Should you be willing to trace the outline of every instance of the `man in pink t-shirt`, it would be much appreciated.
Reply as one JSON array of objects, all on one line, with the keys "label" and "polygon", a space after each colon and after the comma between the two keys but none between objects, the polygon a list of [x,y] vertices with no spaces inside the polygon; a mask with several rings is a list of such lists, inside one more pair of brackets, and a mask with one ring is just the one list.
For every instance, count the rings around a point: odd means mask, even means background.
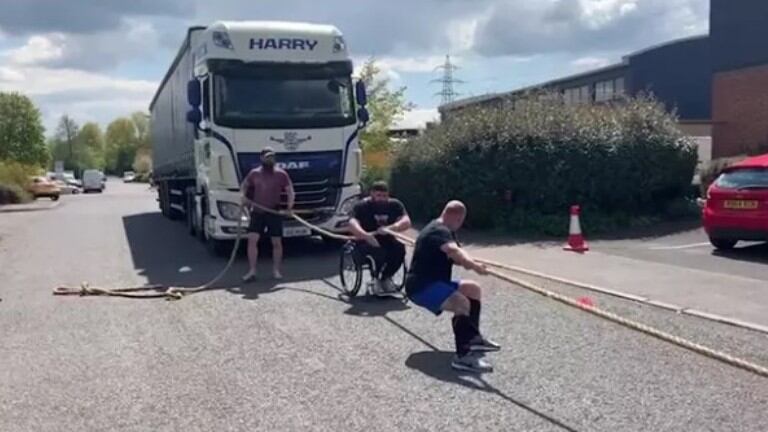
[{"label": "man in pink t-shirt", "polygon": [[260,207],[278,211],[281,203],[281,197],[284,192],[287,196],[286,212],[290,214],[294,206],[295,194],[291,180],[287,172],[275,166],[275,151],[267,146],[261,153],[261,167],[251,170],[242,183],[243,203],[251,208],[248,241],[249,272],[242,279],[247,282],[255,279],[256,275],[258,256],[258,243],[261,235],[268,234],[271,238],[273,249],[273,276],[277,279],[282,279],[281,268],[283,253],[282,237],[283,229],[283,216],[264,211]]}]

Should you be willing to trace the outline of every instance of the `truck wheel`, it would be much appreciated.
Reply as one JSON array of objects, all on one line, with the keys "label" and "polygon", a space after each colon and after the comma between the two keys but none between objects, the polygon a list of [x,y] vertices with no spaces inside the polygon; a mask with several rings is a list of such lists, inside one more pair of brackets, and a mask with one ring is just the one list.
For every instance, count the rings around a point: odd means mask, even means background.
[{"label": "truck wheel", "polygon": [[163,182],[158,189],[158,193],[159,207],[162,215],[167,218],[169,217],[168,212],[168,202],[167,185]]},{"label": "truck wheel", "polygon": [[200,241],[206,242],[207,238],[205,220],[206,215],[208,214],[207,195],[203,195],[201,199],[200,208],[200,219],[197,231],[197,236]]},{"label": "truck wheel", "polygon": [[169,201],[168,208],[168,215],[169,219],[174,220],[178,220],[182,218],[182,213],[176,209],[172,207],[171,206],[170,202]]},{"label": "truck wheel", "polygon": [[188,190],[186,195],[187,197],[186,209],[187,211],[187,221],[188,233],[193,237],[197,235],[197,223],[198,215],[196,206],[195,201],[194,190],[190,191]]}]

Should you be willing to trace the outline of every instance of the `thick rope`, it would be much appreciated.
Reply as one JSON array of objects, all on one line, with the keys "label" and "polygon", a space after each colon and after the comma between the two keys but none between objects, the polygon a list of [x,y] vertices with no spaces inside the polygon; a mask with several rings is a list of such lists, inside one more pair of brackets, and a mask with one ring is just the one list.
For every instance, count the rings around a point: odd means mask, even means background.
[{"label": "thick rope", "polygon": [[[169,300],[179,300],[185,295],[199,292],[210,289],[226,275],[234,263],[243,235],[241,231],[242,225],[242,216],[238,221],[235,242],[228,262],[216,277],[202,285],[195,287],[167,287],[160,285],[124,288],[114,288],[110,289],[90,286],[89,282],[84,282],[78,287],[58,287],[53,290],[53,295],[104,296],[145,299],[152,298],[165,298]],[[251,206],[268,213],[292,218],[301,224],[325,236],[342,241],[355,239],[353,237],[342,235],[325,230],[310,223],[295,213],[286,213],[267,208],[251,202]],[[245,212],[245,208],[241,206],[241,213]]]},{"label": "thick rope", "polygon": [[[83,282],[79,288],[62,287],[58,287],[53,290],[53,295],[106,296],[147,299],[148,298],[165,298],[168,300],[179,300],[185,295],[200,292],[211,288],[223,278],[232,266],[237,256],[238,249],[243,236],[241,231],[242,225],[242,217],[238,218],[237,231],[234,245],[228,261],[224,268],[220,271],[218,275],[204,284],[196,287],[167,287],[160,285],[147,286],[127,288],[114,288],[110,289],[95,287],[91,287],[87,282]],[[245,211],[241,206],[241,212]]]},{"label": "thick rope", "polygon": [[[759,375],[768,378],[768,368],[747,361],[728,354],[662,331],[647,325],[621,317],[615,314],[590,305],[587,305],[567,296],[554,292],[494,270],[488,270],[489,274],[494,277],[570,306],[587,312],[633,330],[641,332],[705,356],[724,363]],[[392,231],[387,231],[403,243],[412,247],[416,243],[409,237]],[[505,265],[480,259],[472,259],[478,262],[493,267],[505,268]]]}]

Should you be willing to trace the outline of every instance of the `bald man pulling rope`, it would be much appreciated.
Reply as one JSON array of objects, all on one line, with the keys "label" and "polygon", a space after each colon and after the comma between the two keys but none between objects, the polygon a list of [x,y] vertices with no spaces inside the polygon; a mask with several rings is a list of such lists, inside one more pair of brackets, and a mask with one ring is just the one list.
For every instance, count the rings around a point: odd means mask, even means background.
[{"label": "bald man pulling rope", "polygon": [[416,241],[411,266],[406,279],[406,293],[413,302],[439,316],[444,311],[454,312],[452,323],[456,346],[456,355],[451,364],[454,369],[475,372],[489,372],[493,369],[491,365],[478,357],[477,353],[501,350],[497,343],[483,337],[479,330],[482,290],[476,282],[468,280],[452,281],[452,266],[456,264],[482,275],[489,274],[485,266],[473,260],[460,246],[454,234],[463,225],[467,211],[465,205],[459,201],[451,201],[445,207],[440,217],[428,224],[420,233]]}]

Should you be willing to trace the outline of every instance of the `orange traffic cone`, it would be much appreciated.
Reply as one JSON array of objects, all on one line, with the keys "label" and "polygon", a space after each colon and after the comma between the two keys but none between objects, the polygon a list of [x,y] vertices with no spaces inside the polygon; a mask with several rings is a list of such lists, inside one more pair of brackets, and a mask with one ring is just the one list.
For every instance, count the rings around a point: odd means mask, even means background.
[{"label": "orange traffic cone", "polygon": [[564,248],[564,250],[582,253],[588,251],[589,248],[582,234],[579,218],[580,212],[580,208],[577,204],[571,207],[570,214],[570,225],[568,243]]}]

